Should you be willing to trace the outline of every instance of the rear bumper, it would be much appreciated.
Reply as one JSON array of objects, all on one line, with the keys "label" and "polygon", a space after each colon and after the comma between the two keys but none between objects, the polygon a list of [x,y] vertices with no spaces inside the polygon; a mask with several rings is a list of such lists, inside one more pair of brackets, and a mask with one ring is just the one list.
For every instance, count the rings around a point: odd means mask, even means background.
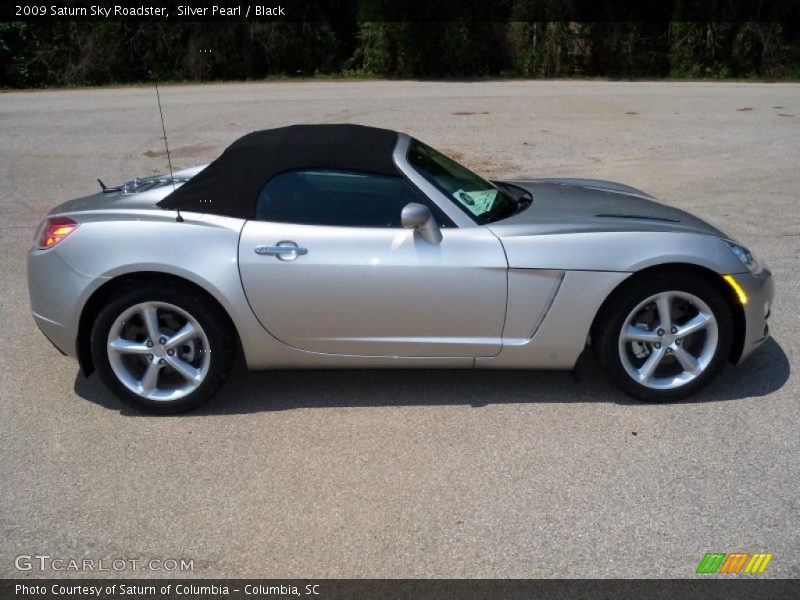
[{"label": "rear bumper", "polygon": [[69,342],[68,335],[63,325],[54,322],[36,313],[32,313],[35,322],[40,331],[56,350],[61,354],[66,356],[67,352],[62,348],[69,348]]},{"label": "rear bumper", "polygon": [[91,291],[98,286],[98,278],[85,275],[77,271],[57,253],[56,249],[40,250],[34,248],[29,251],[27,268],[29,292],[32,315],[38,327],[49,341],[62,353],[73,357],[77,356],[76,344],[80,312]]},{"label": "rear bumper", "polygon": [[768,339],[769,335],[768,319],[771,311],[774,294],[774,281],[770,271],[766,267],[757,276],[749,273],[731,275],[747,295],[747,303],[743,305],[745,320],[745,335],[741,354],[734,363],[739,364]]}]

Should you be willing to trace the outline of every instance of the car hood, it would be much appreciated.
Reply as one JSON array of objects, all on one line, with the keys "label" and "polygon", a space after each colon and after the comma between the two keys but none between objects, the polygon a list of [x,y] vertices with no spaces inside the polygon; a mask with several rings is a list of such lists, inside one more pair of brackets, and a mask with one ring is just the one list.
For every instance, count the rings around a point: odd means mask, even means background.
[{"label": "car hood", "polygon": [[578,179],[531,179],[505,182],[523,188],[531,193],[533,200],[527,208],[512,216],[487,225],[499,236],[508,236],[541,234],[624,231],[651,231],[658,232],[671,231],[725,236],[720,230],[708,223],[684,211],[658,203],[653,197],[639,190],[617,183],[596,180]]}]

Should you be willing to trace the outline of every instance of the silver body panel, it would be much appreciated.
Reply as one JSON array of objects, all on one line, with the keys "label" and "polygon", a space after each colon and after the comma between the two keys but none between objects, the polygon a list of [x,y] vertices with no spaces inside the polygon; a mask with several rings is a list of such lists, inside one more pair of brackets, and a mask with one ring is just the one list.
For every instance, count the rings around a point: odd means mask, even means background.
[{"label": "silver body panel", "polygon": [[745,272],[746,268],[731,252],[722,239],[725,235],[721,231],[684,211],[657,203],[644,193],[615,183],[590,180],[557,179],[517,181],[510,182],[531,192],[534,199],[528,210],[488,226],[502,240],[511,268],[531,268],[631,272],[667,262],[695,264],[723,274]]},{"label": "silver body panel", "polygon": [[[484,227],[444,229],[442,242],[435,246],[421,239],[419,233],[409,229],[345,228],[248,221],[242,232],[239,253],[239,267],[245,292],[252,308],[265,329],[282,342],[299,349],[330,354],[412,357],[440,356],[451,357],[493,356],[500,352],[506,302],[506,261],[501,242]],[[255,253],[255,247],[276,242],[293,241],[308,253],[291,261]]]},{"label": "silver body panel", "polygon": [[[105,283],[124,274],[157,272],[179,276],[202,287],[220,303],[235,324],[248,368],[385,367],[571,368],[585,346],[591,323],[607,296],[632,273],[658,264],[686,263],[734,276],[748,295],[744,357],[766,339],[764,306],[774,294],[769,271],[754,276],[732,255],[719,230],[682,211],[655,203],[649,195],[620,184],[587,180],[534,180],[511,182],[533,193],[533,205],[523,212],[487,226],[478,226],[404,160],[409,139],[401,133],[394,157],[397,167],[456,224],[443,230],[442,243],[432,246],[413,230],[328,227],[271,223],[185,212],[180,223],[174,213],[154,206],[172,189],[171,181],[137,193],[99,193],[64,203],[50,213],[73,218],[81,224],[73,234],[50,250],[31,249],[27,265],[33,317],[46,336],[64,353],[76,357],[79,319],[88,299]],[[308,252],[301,255],[274,253],[275,246],[291,241]],[[174,173],[177,186],[204,167]]]},{"label": "silver body panel", "polygon": [[743,361],[769,338],[767,323],[767,312],[764,307],[767,303],[770,307],[774,296],[774,281],[769,270],[765,268],[759,275],[747,273],[732,275],[738,284],[743,288],[749,299],[748,303],[744,306],[745,318],[745,337],[742,352],[737,362]]},{"label": "silver body panel", "polygon": [[[558,289],[550,288],[554,295],[546,311],[537,315],[535,309],[529,313],[532,327],[526,331],[525,325],[504,332],[503,348],[500,354],[492,358],[476,358],[476,366],[488,368],[532,368],[571,369],[585,346],[592,322],[600,306],[615,287],[631,274],[600,271],[570,271],[565,273],[563,281],[556,283]],[[518,293],[513,300],[516,313],[523,313],[527,297]],[[529,278],[530,274],[511,271],[511,279]],[[520,284],[516,281],[513,287],[518,288]]]}]

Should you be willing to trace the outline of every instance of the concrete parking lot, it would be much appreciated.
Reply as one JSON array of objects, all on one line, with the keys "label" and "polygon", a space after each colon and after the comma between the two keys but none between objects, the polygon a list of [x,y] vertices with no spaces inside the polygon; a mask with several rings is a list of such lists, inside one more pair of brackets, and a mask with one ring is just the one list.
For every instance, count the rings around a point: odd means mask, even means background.
[{"label": "concrete parking lot", "polygon": [[[691,577],[705,552],[764,551],[775,554],[764,576],[800,577],[800,385],[795,368],[800,352],[800,209],[800,84],[565,82],[327,82],[165,86],[160,90],[175,168],[208,162],[235,138],[251,130],[301,122],[353,122],[405,130],[491,176],[581,176],[623,181],[709,220],[748,246],[771,266],[778,285],[771,325],[774,340],[690,402],[668,405],[637,404],[615,391],[586,354],[574,372],[246,372],[240,364],[215,399],[198,413],[164,418],[141,416],[114,400],[94,378],[80,377],[76,363],[58,354],[36,328],[29,312],[24,260],[37,223],[55,203],[96,190],[98,176],[107,183],[167,171],[154,88],[144,87],[0,93],[0,577],[88,575],[16,570],[13,559],[24,553],[70,558],[193,559],[196,577]],[[158,571],[123,572],[126,576],[164,576]]]}]

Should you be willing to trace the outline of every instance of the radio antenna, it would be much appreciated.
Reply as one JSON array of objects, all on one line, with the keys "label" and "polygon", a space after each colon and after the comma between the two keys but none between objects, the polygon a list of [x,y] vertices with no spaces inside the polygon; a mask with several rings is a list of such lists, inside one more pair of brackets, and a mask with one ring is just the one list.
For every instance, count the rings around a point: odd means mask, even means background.
[{"label": "radio antenna", "polygon": [[[162,107],[157,82],[155,82],[155,86],[162,128],[163,135],[168,163],[173,192],[175,191],[175,183],[168,142],[165,126]],[[177,215],[176,221],[183,222],[183,219],[180,213],[180,209],[176,207]]]}]

